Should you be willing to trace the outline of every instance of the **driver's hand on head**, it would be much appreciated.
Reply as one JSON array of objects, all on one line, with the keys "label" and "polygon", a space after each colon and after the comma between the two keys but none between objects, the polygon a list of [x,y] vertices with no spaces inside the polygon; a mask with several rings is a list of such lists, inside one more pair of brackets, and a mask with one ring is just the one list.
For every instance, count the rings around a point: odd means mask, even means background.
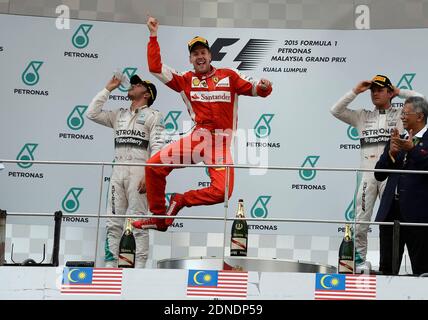
[{"label": "driver's hand on head", "polygon": [[371,87],[372,81],[370,80],[365,80],[360,82],[359,82],[353,90],[355,94],[359,94],[367,90]]},{"label": "driver's hand on head", "polygon": [[400,89],[394,86],[393,87],[393,94],[392,98],[393,98],[399,95],[400,91]]}]

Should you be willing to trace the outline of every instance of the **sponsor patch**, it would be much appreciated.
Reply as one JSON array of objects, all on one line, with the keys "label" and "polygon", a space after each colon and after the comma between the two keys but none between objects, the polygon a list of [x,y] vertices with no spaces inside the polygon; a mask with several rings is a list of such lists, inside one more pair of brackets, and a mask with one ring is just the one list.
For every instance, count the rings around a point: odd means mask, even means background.
[{"label": "sponsor patch", "polygon": [[191,101],[210,102],[231,102],[231,93],[227,91],[215,91],[211,92],[199,91],[191,91],[190,94]]},{"label": "sponsor patch", "polygon": [[207,84],[206,80],[198,80],[200,79],[196,77],[192,77],[192,88],[206,88],[208,87]]},{"label": "sponsor patch", "polygon": [[227,78],[224,78],[218,81],[218,84],[217,82],[216,87],[229,87],[230,85],[229,81],[229,77],[225,77]]}]

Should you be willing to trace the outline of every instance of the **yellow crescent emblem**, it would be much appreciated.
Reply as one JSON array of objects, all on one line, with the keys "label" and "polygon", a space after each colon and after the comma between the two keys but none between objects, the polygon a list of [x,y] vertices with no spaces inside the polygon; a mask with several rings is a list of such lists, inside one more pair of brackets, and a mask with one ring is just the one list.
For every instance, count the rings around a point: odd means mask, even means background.
[{"label": "yellow crescent emblem", "polygon": [[197,276],[201,273],[203,273],[203,271],[199,271],[195,273],[193,279],[193,280],[196,284],[201,285],[205,283],[202,282],[198,282],[197,280]]},{"label": "yellow crescent emblem", "polygon": [[193,84],[196,88],[200,83],[200,82],[198,78],[194,78],[193,80]]},{"label": "yellow crescent emblem", "polygon": [[80,269],[74,269],[70,270],[67,276],[68,280],[73,283],[78,282],[78,281],[72,279],[72,274],[74,271],[78,271]]},{"label": "yellow crescent emblem", "polygon": [[330,275],[325,275],[321,278],[320,282],[321,286],[326,289],[329,289],[333,287],[331,285],[330,287],[325,285],[325,280],[329,277],[333,277]]}]

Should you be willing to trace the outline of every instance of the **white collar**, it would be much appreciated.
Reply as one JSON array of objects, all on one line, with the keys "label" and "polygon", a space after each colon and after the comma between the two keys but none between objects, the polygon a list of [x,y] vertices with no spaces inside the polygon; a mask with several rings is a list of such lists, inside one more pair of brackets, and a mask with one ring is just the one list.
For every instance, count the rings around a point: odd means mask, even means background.
[{"label": "white collar", "polygon": [[131,107],[129,107],[129,111],[132,113],[137,113],[141,110],[148,107],[148,106],[146,103],[145,105],[139,106],[132,112],[131,109]]},{"label": "white collar", "polygon": [[[426,126],[422,128],[419,132],[414,135],[414,137],[421,138],[422,138],[425,133],[427,130],[427,126]],[[406,133],[405,137],[407,138],[408,137],[408,133],[406,129]]]}]

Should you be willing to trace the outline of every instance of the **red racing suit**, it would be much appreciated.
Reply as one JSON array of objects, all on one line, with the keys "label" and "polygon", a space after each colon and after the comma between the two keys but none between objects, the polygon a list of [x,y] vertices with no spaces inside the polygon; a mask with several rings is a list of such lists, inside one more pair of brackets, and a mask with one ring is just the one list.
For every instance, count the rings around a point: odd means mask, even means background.
[{"label": "red racing suit", "polygon": [[[232,158],[230,148],[233,135],[237,125],[238,95],[256,96],[267,97],[272,91],[271,85],[264,91],[258,84],[258,80],[249,78],[232,69],[217,69],[211,66],[210,72],[203,74],[197,74],[192,71],[180,73],[162,63],[159,44],[156,37],[151,36],[148,45],[148,64],[150,72],[162,82],[172,89],[180,93],[190,115],[195,124],[193,131],[187,136],[168,145],[149,159],[146,163],[165,163],[188,164],[202,162],[206,164],[232,164]],[[208,169],[211,180],[210,187],[184,192],[184,206],[191,206],[215,204],[225,200],[226,168],[210,168]],[[146,185],[149,208],[152,213],[161,215],[165,213],[165,197],[166,177],[175,167],[152,167],[146,166]],[[234,170],[230,167],[228,196],[230,197],[233,190]]]}]

